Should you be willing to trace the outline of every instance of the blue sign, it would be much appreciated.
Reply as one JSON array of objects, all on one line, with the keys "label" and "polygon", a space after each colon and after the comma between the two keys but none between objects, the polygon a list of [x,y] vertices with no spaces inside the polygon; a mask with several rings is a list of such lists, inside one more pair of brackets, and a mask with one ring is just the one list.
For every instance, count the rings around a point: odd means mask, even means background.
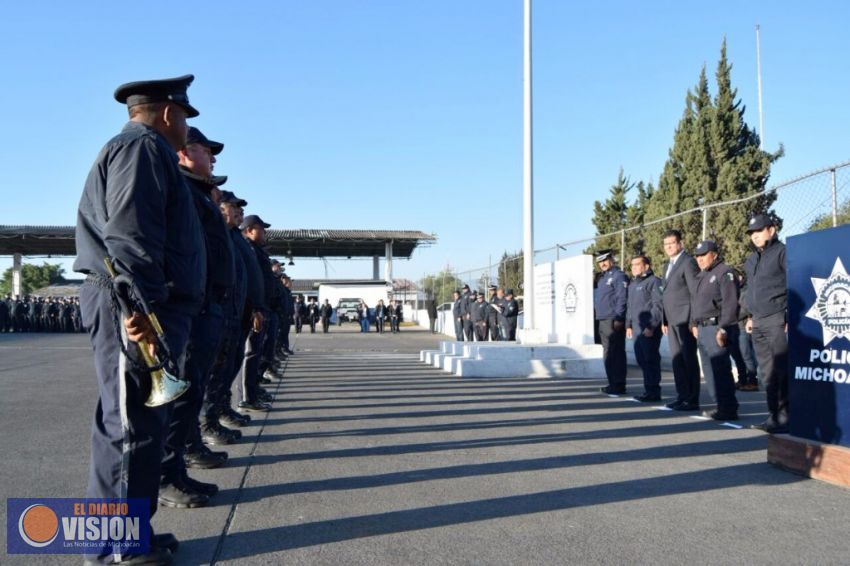
[{"label": "blue sign", "polygon": [[787,243],[787,264],[789,343],[789,420],[790,432],[793,436],[850,447],[850,277],[847,270],[850,265],[850,225],[789,237]]},{"label": "blue sign", "polygon": [[150,522],[150,501],[139,498],[120,500],[114,499],[66,498],[8,498],[7,503],[7,554],[80,554],[97,555],[120,554],[138,555],[149,552],[151,535]]}]

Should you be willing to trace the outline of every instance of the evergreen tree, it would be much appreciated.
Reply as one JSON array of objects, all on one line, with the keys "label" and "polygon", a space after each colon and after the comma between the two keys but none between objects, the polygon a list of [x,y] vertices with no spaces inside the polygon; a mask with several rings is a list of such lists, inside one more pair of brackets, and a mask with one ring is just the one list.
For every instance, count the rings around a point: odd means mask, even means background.
[{"label": "evergreen tree", "polygon": [[615,185],[610,186],[609,197],[604,202],[594,201],[594,215],[592,220],[598,236],[595,240],[593,246],[586,251],[591,254],[593,250],[611,249],[615,251],[618,257],[621,255],[621,236],[618,232],[629,226],[628,219],[628,213],[629,207],[627,201],[629,191],[636,185],[625,175],[621,166]]},{"label": "evergreen tree", "polygon": [[420,285],[427,297],[432,298],[436,301],[437,305],[447,302],[453,302],[452,294],[456,289],[460,289],[464,283],[453,273],[447,269],[433,275],[426,276],[421,280]]},{"label": "evergreen tree", "polygon": [[[732,65],[728,62],[726,44],[724,39],[716,74],[718,91],[715,97],[711,123],[710,142],[712,157],[717,166],[715,187],[707,202],[720,202],[732,200],[764,190],[768,180],[772,163],[784,154],[783,147],[773,154],[760,150],[760,138],[744,121],[745,108],[737,98],[737,90],[732,87],[731,76]],[[776,194],[772,192],[740,204],[717,207],[709,210],[708,223],[709,237],[716,239],[728,264],[740,267],[749,252],[746,225],[748,218],[755,212],[770,212],[770,207],[776,199]]]},{"label": "evergreen tree", "polygon": [[[825,229],[833,227],[832,220],[832,213],[831,212],[818,215],[809,225],[806,231],[812,231]],[[850,223],[850,200],[846,200],[837,208],[837,226],[845,225]]]},{"label": "evergreen tree", "polygon": [[520,251],[510,255],[505,251],[499,263],[497,281],[498,279],[498,286],[507,289],[513,289],[516,296],[522,295],[522,284],[524,275],[523,270],[523,255]]}]

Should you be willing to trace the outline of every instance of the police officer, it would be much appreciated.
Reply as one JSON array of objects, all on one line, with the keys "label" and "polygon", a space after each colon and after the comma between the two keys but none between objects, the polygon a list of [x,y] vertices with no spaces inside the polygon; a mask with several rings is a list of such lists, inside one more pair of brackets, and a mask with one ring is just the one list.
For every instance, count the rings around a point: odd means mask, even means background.
[{"label": "police officer", "polygon": [[476,301],[470,306],[470,318],[473,324],[475,340],[481,342],[486,341],[488,333],[488,327],[487,327],[490,309],[488,304],[484,299],[484,292],[476,294]]},{"label": "police officer", "polygon": [[279,350],[280,354],[283,358],[294,354],[290,347],[289,335],[292,324],[292,320],[295,313],[294,302],[292,294],[292,279],[287,275],[283,273],[281,280],[283,284],[283,288],[281,300],[281,329],[279,335],[279,340],[280,346]]},{"label": "police officer", "polygon": [[630,264],[633,280],[628,288],[627,316],[626,321],[626,337],[634,340],[634,351],[637,362],[643,372],[644,386],[644,393],[634,398],[642,402],[656,402],[661,400],[660,342],[662,334],[660,327],[663,317],[661,299],[661,280],[655,276],[651,268],[651,261],[644,253],[633,256]]},{"label": "police officer", "polygon": [[662,287],[662,297],[664,316],[662,331],[667,337],[672,360],[672,366],[677,394],[677,399],[666,406],[676,411],[698,411],[700,392],[700,369],[697,357],[697,345],[689,325],[691,318],[691,298],[694,292],[696,279],[699,269],[693,258],[684,250],[681,233],[677,230],[669,230],[663,234],[663,249],[669,260],[663,268]]},{"label": "police officer", "polygon": [[333,308],[330,304],[328,299],[326,298],[323,304],[320,309],[320,315],[323,333],[329,333],[330,322],[333,312]]},{"label": "police officer", "polygon": [[[186,119],[199,114],[189,103],[186,92],[194,77],[188,74],[180,78],[123,84],[115,92],[115,98],[128,106],[130,120],[121,133],[111,139],[100,152],[88,176],[79,205],[75,238],[77,253],[74,270],[88,275],[80,291],[82,317],[92,342],[99,388],[99,396],[92,433],[92,453],[87,497],[102,499],[143,498],[149,500],[151,517],[157,512],[162,446],[168,408],[144,406],[151,389],[151,374],[143,367],[137,348],[127,342],[156,339],[148,319],[138,312],[124,319],[120,330],[115,325],[110,281],[103,259],[111,258],[118,273],[128,275],[154,310],[162,326],[169,349],[182,373],[192,318],[198,314],[203,303],[206,274],[205,242],[192,198],[179,170],[176,151],[185,145],[187,133]],[[171,556],[166,547],[177,548],[174,536],[155,537],[149,555],[134,557],[108,547],[93,549],[87,560],[92,563],[132,562],[150,564],[170,564]]]},{"label": "police officer", "polygon": [[[203,444],[216,445],[227,445],[237,440],[235,431],[226,427],[244,427],[251,421],[250,416],[237,413],[232,407],[231,388],[240,371],[244,355],[244,346],[253,326],[257,324],[251,304],[262,301],[262,290],[259,271],[252,249],[242,236],[239,227],[243,220],[243,208],[248,202],[239,198],[229,191],[220,191],[219,208],[228,230],[234,254],[235,282],[232,292],[224,304],[224,325],[222,343],[209,380],[200,419]],[[187,452],[186,459],[187,467],[205,467],[197,456],[201,456],[210,449]]]},{"label": "police officer", "polygon": [[504,341],[516,341],[516,336],[517,324],[519,312],[519,307],[518,303],[513,296],[513,289],[505,289],[505,299],[502,305],[503,310],[500,316],[501,333]]},{"label": "police officer", "polygon": [[311,333],[315,333],[316,329],[316,324],[320,317],[319,307],[316,301],[316,297],[310,297],[309,302],[307,307],[308,313],[308,319]]},{"label": "police officer", "polygon": [[595,317],[599,322],[599,332],[602,346],[604,363],[609,385],[601,388],[602,392],[608,394],[625,394],[626,386],[625,321],[627,301],[628,278],[615,264],[612,250],[602,250],[594,257],[602,275],[594,294]]},{"label": "police officer", "polygon": [[245,351],[242,368],[242,400],[237,407],[242,411],[261,412],[268,412],[271,408],[267,394],[261,389],[259,381],[267,367],[264,367],[263,352],[268,324],[269,313],[268,298],[274,291],[275,282],[269,257],[264,250],[266,243],[266,229],[271,226],[256,215],[247,215],[240,228],[254,255],[259,276],[259,284],[262,289],[262,303],[252,305],[255,315],[260,315],[258,324],[253,327],[246,342]]},{"label": "police officer", "polygon": [[746,327],[752,335],[755,352],[759,366],[762,370],[767,400],[769,415],[765,421],[753,427],[769,433],[784,433],[788,431],[788,423],[787,324],[787,301],[785,245],[778,240],[776,222],[767,214],[758,214],[749,221],[747,230],[755,250],[746,259],[744,267],[748,282],[745,302],[751,315]]},{"label": "police officer", "polygon": [[307,317],[307,309],[305,305],[303,300],[303,296],[299,295],[296,299],[294,305],[294,317],[296,333],[301,333],[304,321]]},{"label": "police officer", "polygon": [[734,380],[732,375],[729,342],[737,342],[739,329],[737,324],[738,304],[738,283],[734,271],[721,260],[716,242],[706,239],[698,245],[694,252],[700,271],[697,278],[695,291],[692,300],[692,332],[697,341],[702,363],[703,373],[717,404],[717,410],[704,412],[703,416],[722,421],[738,420],[738,403],[736,398]]},{"label": "police officer", "polygon": [[463,329],[466,341],[473,341],[474,337],[474,331],[471,319],[471,307],[475,300],[470,290],[469,286],[465,284],[462,288],[462,292],[461,296],[462,300],[461,307]]},{"label": "police officer", "polygon": [[463,341],[463,303],[465,299],[463,299],[459,290],[455,290],[453,293],[453,298],[452,315],[454,323],[455,335],[457,341]]},{"label": "police officer", "polygon": [[222,143],[210,140],[197,128],[189,127],[186,145],[178,151],[180,171],[190,189],[203,232],[206,246],[207,268],[204,303],[201,311],[194,319],[187,349],[186,374],[191,383],[191,388],[173,403],[171,420],[165,440],[159,501],[161,505],[178,508],[193,508],[207,505],[209,497],[218,492],[216,484],[197,481],[187,475],[185,457],[187,443],[195,464],[216,467],[222,465],[227,459],[226,453],[220,452],[214,454],[203,449],[199,420],[208,380],[220,346],[224,324],[224,305],[235,284],[235,271],[232,243],[218,207],[213,201],[212,193],[219,190],[211,178],[216,157],[225,148]]},{"label": "police officer", "polygon": [[498,290],[496,285],[490,285],[488,289],[489,291],[489,297],[487,301],[489,306],[487,319],[490,341],[500,341],[498,318],[499,318],[499,304],[501,300],[498,297]]},{"label": "police officer", "polygon": [[9,320],[9,299],[8,294],[6,298],[0,298],[0,332],[8,332]]}]

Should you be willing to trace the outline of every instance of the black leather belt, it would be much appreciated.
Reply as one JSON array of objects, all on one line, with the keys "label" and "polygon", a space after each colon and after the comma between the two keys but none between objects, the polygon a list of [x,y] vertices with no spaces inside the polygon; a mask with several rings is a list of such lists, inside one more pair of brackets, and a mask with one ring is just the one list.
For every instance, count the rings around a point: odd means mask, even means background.
[{"label": "black leather belt", "polygon": [[709,326],[716,326],[718,323],[718,317],[713,317],[708,319],[702,320],[697,322],[697,325],[702,327]]}]

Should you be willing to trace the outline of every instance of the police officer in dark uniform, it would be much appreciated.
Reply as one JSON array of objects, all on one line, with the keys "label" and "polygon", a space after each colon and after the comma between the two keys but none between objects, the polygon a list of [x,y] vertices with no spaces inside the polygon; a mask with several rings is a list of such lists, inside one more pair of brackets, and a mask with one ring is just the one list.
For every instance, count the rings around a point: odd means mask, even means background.
[{"label": "police officer in dark uniform", "polygon": [[488,304],[484,299],[484,294],[480,293],[476,295],[476,301],[470,306],[470,318],[473,324],[475,340],[481,342],[486,341],[488,333],[488,321],[490,309]]},{"label": "police officer in dark uniform", "polygon": [[662,270],[662,297],[664,316],[662,331],[667,337],[672,360],[672,366],[677,394],[677,399],[666,406],[678,411],[698,411],[700,392],[700,369],[697,357],[697,345],[689,325],[691,318],[691,302],[699,269],[693,258],[684,250],[681,233],[677,230],[669,230],[663,234],[663,251],[669,257]]},{"label": "police officer in dark uniform", "polygon": [[738,419],[738,405],[732,373],[729,343],[737,341],[739,329],[737,324],[738,304],[738,283],[734,271],[721,260],[716,242],[706,239],[693,251],[701,271],[697,276],[695,292],[692,301],[692,332],[697,341],[702,363],[703,374],[717,404],[717,410],[706,412],[702,415],[717,420],[726,421]]},{"label": "police officer in dark uniform", "polygon": [[503,307],[500,320],[501,332],[504,341],[515,341],[519,311],[519,307],[518,303],[513,296],[513,289],[505,289],[505,299],[502,305]]},{"label": "police officer in dark uniform", "polygon": [[283,285],[283,293],[281,299],[281,329],[279,334],[280,352],[282,356],[288,356],[293,355],[290,345],[289,336],[295,312],[294,301],[291,290],[292,286],[292,281],[290,277],[284,274],[281,278]]},{"label": "police officer in dark uniform", "polygon": [[471,307],[475,300],[470,290],[469,286],[465,284],[462,289],[461,300],[462,324],[466,341],[473,341],[474,337],[474,331],[471,319]]},{"label": "police officer in dark uniform", "polygon": [[294,317],[296,334],[301,333],[303,326],[303,321],[307,318],[308,314],[306,305],[304,303],[303,296],[299,295],[296,299],[294,305]]},{"label": "police officer in dark uniform", "polygon": [[601,272],[601,276],[594,294],[595,317],[599,322],[599,331],[603,352],[604,363],[609,385],[601,388],[602,392],[608,394],[624,394],[626,389],[625,323],[627,300],[628,277],[615,265],[612,250],[602,250],[596,255],[595,260]]},{"label": "police officer in dark uniform", "polygon": [[311,333],[315,333],[316,329],[316,324],[320,317],[319,308],[315,297],[310,297],[307,309],[308,311],[308,320],[310,328]]},{"label": "police officer in dark uniform", "polygon": [[452,316],[456,339],[458,341],[463,341],[463,303],[465,299],[462,298],[460,291],[456,290],[453,293]]},{"label": "police officer in dark uniform", "polygon": [[[209,380],[200,419],[202,440],[205,445],[227,445],[237,440],[235,431],[226,427],[245,427],[251,420],[250,416],[237,413],[232,407],[231,390],[234,381],[240,373],[247,338],[255,322],[252,303],[262,300],[261,276],[252,250],[243,237],[239,228],[243,220],[243,208],[248,202],[239,198],[229,191],[220,191],[219,208],[228,230],[234,254],[235,282],[232,293],[224,303],[224,314],[225,320],[222,343]],[[203,467],[195,458],[195,451],[186,455],[187,467]],[[253,277],[257,278],[255,282],[249,281]]]},{"label": "police officer in dark uniform", "polygon": [[785,245],[778,240],[776,223],[768,214],[758,214],[749,221],[747,229],[755,249],[746,260],[744,267],[748,281],[745,302],[751,315],[746,327],[752,335],[755,353],[762,372],[766,393],[769,415],[765,421],[753,427],[769,433],[786,433],[788,429],[788,384],[787,361],[788,348],[787,337],[787,297]]},{"label": "police officer in dark uniform", "polygon": [[333,312],[333,308],[330,304],[327,298],[324,303],[320,308],[320,315],[323,333],[329,333],[330,322]]},{"label": "police officer in dark uniform", "polygon": [[634,349],[636,360],[643,373],[644,385],[644,393],[634,398],[642,402],[656,402],[661,400],[660,342],[662,333],[660,328],[663,316],[661,300],[661,280],[655,276],[651,268],[651,261],[644,253],[633,256],[630,268],[634,279],[628,287],[628,296],[626,326],[626,337],[634,340]]},{"label": "police officer in dark uniform", "polygon": [[9,299],[8,295],[4,298],[0,298],[0,333],[4,332],[8,332],[9,320]]},{"label": "police officer in dark uniform", "polygon": [[192,384],[190,390],[173,403],[171,420],[165,441],[159,502],[167,507],[188,508],[206,506],[208,498],[219,491],[215,484],[197,481],[187,475],[185,458],[187,443],[195,464],[207,467],[218,467],[226,461],[227,453],[213,453],[203,449],[199,420],[208,380],[220,346],[224,322],[224,304],[235,283],[235,272],[232,243],[218,207],[212,200],[213,193],[219,191],[211,178],[216,157],[223,149],[223,144],[210,140],[197,128],[189,127],[186,145],[178,151],[180,169],[191,192],[204,235],[206,245],[207,273],[204,304],[201,311],[194,319],[187,349],[186,374]]},{"label": "police officer in dark uniform", "polygon": [[[205,242],[195,208],[178,166],[176,151],[185,145],[187,132],[186,119],[199,114],[189,103],[186,92],[194,77],[188,75],[174,79],[128,83],[115,90],[115,99],[128,105],[130,120],[121,133],[110,140],[100,152],[88,176],[79,206],[75,238],[77,253],[74,270],[88,275],[80,291],[82,317],[92,342],[99,388],[99,396],[92,433],[92,458],[87,496],[93,498],[147,498],[152,517],[157,509],[162,447],[169,406],[145,407],[151,389],[151,375],[142,364],[137,347],[128,343],[156,339],[149,319],[136,312],[115,326],[111,285],[103,259],[110,257],[118,273],[130,276],[160,320],[169,349],[182,373],[192,320],[203,304],[206,275]],[[151,552],[144,556],[131,556],[113,552],[111,547],[93,549],[87,560],[93,563],[117,563],[171,564],[171,554],[166,547],[177,548],[174,536],[154,537]]]},{"label": "police officer in dark uniform", "polygon": [[400,301],[393,299],[388,308],[388,312],[392,333],[400,333],[400,323],[402,320],[402,313],[403,309],[402,304]]},{"label": "police officer in dark uniform", "polygon": [[276,293],[275,286],[276,282],[272,272],[270,259],[264,248],[266,241],[265,230],[271,226],[256,215],[248,215],[244,219],[241,227],[243,235],[253,251],[260,278],[259,283],[263,290],[263,303],[251,305],[255,312],[261,314],[260,325],[254,327],[247,340],[242,368],[242,391],[243,399],[238,406],[241,411],[267,412],[272,408],[267,401],[268,397],[260,386],[260,378],[268,367],[264,367],[263,352],[268,324],[267,320],[269,315],[268,297]]},{"label": "police officer in dark uniform", "polygon": [[493,285],[489,285],[489,297],[487,302],[490,307],[488,310],[488,316],[487,320],[490,339],[492,341],[498,341],[500,340],[498,319],[499,317],[498,307],[500,300],[497,295],[497,286]]}]

